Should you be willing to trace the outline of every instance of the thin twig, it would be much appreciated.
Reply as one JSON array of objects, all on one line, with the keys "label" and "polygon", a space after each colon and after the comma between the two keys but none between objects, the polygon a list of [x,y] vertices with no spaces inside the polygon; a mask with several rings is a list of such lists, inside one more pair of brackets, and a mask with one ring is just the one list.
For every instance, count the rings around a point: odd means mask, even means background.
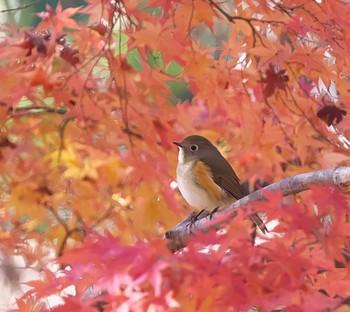
[{"label": "thin twig", "polygon": [[259,38],[260,43],[264,46],[266,46],[265,45],[260,34],[258,33],[253,24],[253,22],[259,23],[274,24],[278,24],[285,25],[285,22],[281,21],[271,20],[267,20],[255,18],[248,18],[241,16],[235,16],[231,15],[224,10],[220,5],[213,0],[208,0],[210,5],[219,11],[229,22],[233,23],[237,20],[240,20],[246,22],[250,28],[252,32],[253,38],[253,47],[257,46],[256,45],[256,38]]},{"label": "thin twig", "polygon": [[111,206],[104,214],[91,225],[91,228],[94,228],[100,224],[101,222],[105,220],[112,215],[115,211],[115,207]]},{"label": "thin twig", "polygon": [[60,140],[59,152],[58,155],[57,164],[61,163],[60,162],[62,152],[65,146],[64,137],[65,129],[69,122],[76,119],[76,117],[72,116],[73,117],[69,117],[63,120],[61,124],[60,124],[58,129]]},{"label": "thin twig", "polygon": [[80,233],[84,235],[85,237],[85,230],[81,227],[75,227],[67,232],[62,241],[60,248],[59,247],[57,255],[58,257],[62,256],[67,243],[67,241],[71,235],[73,235],[75,233]]},{"label": "thin twig", "polygon": [[64,228],[65,232],[69,232],[69,229],[66,223],[64,222],[63,221],[59,216],[57,212],[50,206],[49,205],[48,209],[59,223],[60,223],[60,225]]},{"label": "thin twig", "polygon": [[22,10],[26,9],[31,6],[35,4],[35,3],[39,3],[38,2],[37,0],[32,2],[31,2],[27,4],[21,5],[15,8],[11,8],[2,10],[0,10],[0,13],[6,13]]},{"label": "thin twig", "polygon": [[[21,117],[30,115],[34,115],[50,113],[55,113],[61,115],[65,115],[68,111],[66,107],[53,108],[49,107],[37,106],[31,106],[29,107],[9,107],[7,111],[12,113],[12,117]],[[16,113],[19,112],[18,114]]]}]

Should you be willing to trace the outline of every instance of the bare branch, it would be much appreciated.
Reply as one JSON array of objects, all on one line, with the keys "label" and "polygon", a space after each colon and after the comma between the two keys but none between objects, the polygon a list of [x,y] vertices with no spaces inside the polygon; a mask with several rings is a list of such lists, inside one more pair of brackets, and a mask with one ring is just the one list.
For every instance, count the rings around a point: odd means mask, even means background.
[{"label": "bare branch", "polygon": [[38,2],[37,0],[32,2],[31,2],[27,4],[22,5],[15,8],[11,8],[2,10],[0,10],[0,13],[7,13],[15,11],[23,10],[26,9],[31,6],[35,4],[35,3],[39,3]]},{"label": "bare branch", "polygon": [[65,248],[67,244],[68,239],[74,234],[78,233],[85,237],[86,233],[86,232],[84,228],[82,227],[77,227],[73,228],[67,232],[66,232],[61,244],[59,248],[58,249],[57,256],[60,257],[63,255]]},{"label": "bare branch", "polygon": [[62,115],[66,114],[68,112],[67,108],[63,106],[58,108],[54,108],[41,106],[31,106],[29,107],[17,107],[19,108],[14,107],[10,107],[9,106],[8,111],[12,114],[11,117],[21,117],[31,115],[35,115],[51,113]]},{"label": "bare branch", "polygon": [[235,217],[238,209],[254,202],[266,200],[264,193],[264,191],[275,192],[282,192],[283,196],[293,195],[309,189],[310,184],[316,185],[321,184],[343,188],[350,186],[350,167],[336,167],[338,168],[327,169],[293,176],[267,186],[250,194],[213,214],[212,219],[208,216],[192,223],[193,217],[196,213],[192,213],[192,214],[173,228],[165,233],[165,238],[170,240],[168,247],[172,252],[174,252],[186,246],[186,245],[194,231],[205,233],[214,228],[217,228],[228,222]]},{"label": "bare branch", "polygon": [[265,46],[265,45],[261,36],[254,26],[253,22],[260,23],[283,25],[286,23],[282,21],[271,20],[267,20],[255,18],[248,18],[240,16],[235,16],[231,15],[222,8],[219,3],[218,3],[213,0],[208,0],[209,4],[223,15],[229,22],[234,23],[235,23],[235,20],[241,20],[248,24],[251,30],[253,37],[253,47],[256,46],[257,38],[258,38],[262,45]]}]

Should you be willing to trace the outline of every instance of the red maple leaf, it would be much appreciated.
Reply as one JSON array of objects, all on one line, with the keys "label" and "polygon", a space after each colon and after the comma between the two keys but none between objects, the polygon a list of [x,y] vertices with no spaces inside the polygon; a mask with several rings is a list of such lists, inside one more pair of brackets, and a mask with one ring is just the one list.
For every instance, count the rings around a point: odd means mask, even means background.
[{"label": "red maple leaf", "polygon": [[23,42],[19,44],[20,47],[24,49],[28,49],[26,56],[32,55],[32,51],[35,47],[39,53],[46,54],[47,50],[46,44],[45,41],[46,38],[40,34],[29,32],[29,31],[25,33],[25,38]]},{"label": "red maple leaf", "polygon": [[264,89],[264,95],[267,97],[271,96],[274,92],[276,88],[279,89],[284,90],[289,79],[288,75],[286,74],[286,70],[279,70],[277,66],[270,64],[268,69],[266,70],[265,74],[265,78],[262,79],[262,82],[267,84],[266,85]]},{"label": "red maple leaf", "polygon": [[74,66],[80,61],[78,55],[78,50],[70,48],[70,47],[65,46],[61,51],[60,56],[68,62]]},{"label": "red maple leaf", "polygon": [[337,124],[341,122],[346,114],[348,113],[344,110],[339,108],[334,105],[326,105],[318,111],[317,116],[319,118],[322,120],[329,126],[333,124]]}]

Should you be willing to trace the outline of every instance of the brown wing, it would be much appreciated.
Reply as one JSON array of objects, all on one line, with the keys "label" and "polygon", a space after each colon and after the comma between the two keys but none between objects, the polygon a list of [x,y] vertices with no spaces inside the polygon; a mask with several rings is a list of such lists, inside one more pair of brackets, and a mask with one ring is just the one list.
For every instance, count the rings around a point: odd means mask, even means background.
[{"label": "brown wing", "polygon": [[[237,200],[240,199],[249,194],[247,190],[240,184],[240,181],[236,174],[230,165],[224,157],[216,150],[217,154],[213,157],[208,157],[205,159],[209,159],[209,162],[214,159],[218,160],[214,163],[206,163],[210,168],[214,167],[216,172],[213,172],[213,178],[216,184],[220,186],[223,189],[230,195]],[[268,231],[264,223],[261,219],[258,214],[254,212],[248,217],[253,221],[255,225],[259,227],[263,233],[268,232]]]},{"label": "brown wing", "polygon": [[205,158],[205,161],[209,168],[215,168],[212,173],[214,182],[227,192],[230,195],[237,200],[249,194],[243,187],[240,183],[239,179],[234,171],[226,159],[222,156],[218,150],[214,150],[215,154]]}]

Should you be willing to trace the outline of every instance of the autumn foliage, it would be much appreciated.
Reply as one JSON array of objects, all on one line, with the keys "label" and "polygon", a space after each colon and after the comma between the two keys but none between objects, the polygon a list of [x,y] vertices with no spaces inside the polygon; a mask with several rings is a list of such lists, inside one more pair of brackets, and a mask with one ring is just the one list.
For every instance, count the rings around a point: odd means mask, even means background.
[{"label": "autumn foliage", "polygon": [[[268,200],[239,210],[237,217],[222,231],[195,235],[186,248],[172,255],[163,234],[192,211],[174,187],[177,150],[171,143],[195,132],[206,136],[218,145],[243,181],[252,185],[258,180],[270,183],[298,173],[348,164],[350,127],[349,117],[350,33],[350,5],[348,1],[272,0],[221,1],[211,0],[170,0],[127,1],[88,0],[86,6],[77,8],[47,7],[45,12],[37,13],[42,22],[34,29],[19,29],[14,25],[3,25],[0,53],[0,181],[2,190],[0,212],[0,241],[2,253],[23,256],[27,267],[39,268],[42,278],[27,283],[33,288],[17,301],[19,311],[244,311],[254,308],[258,311],[347,311],[350,301],[349,198],[345,191],[323,185],[311,185],[311,190],[292,198],[283,199],[279,193],[266,193]],[[251,243],[251,226],[246,216],[251,209],[265,212],[267,221],[279,220],[266,242],[256,246]],[[76,19],[77,15],[85,17],[84,22]]]}]

